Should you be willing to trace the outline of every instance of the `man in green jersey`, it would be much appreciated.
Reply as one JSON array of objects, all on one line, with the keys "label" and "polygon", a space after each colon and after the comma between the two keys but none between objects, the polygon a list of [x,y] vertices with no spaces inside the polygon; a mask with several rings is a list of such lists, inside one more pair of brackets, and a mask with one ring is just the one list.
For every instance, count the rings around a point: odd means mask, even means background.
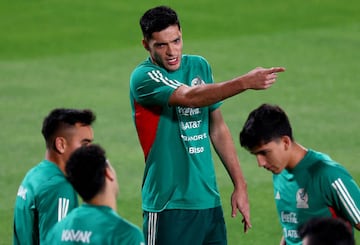
[{"label": "man in green jersey", "polygon": [[81,206],[75,209],[64,219],[55,225],[47,237],[46,244],[78,244],[127,245],[144,245],[144,238],[140,229],[128,221],[119,216],[116,212],[118,188],[117,176],[114,170],[106,158],[104,150],[98,145],[93,145],[86,147],[82,147],[73,152],[66,166],[66,173],[69,181],[82,198],[84,202]]},{"label": "man in green jersey", "polygon": [[67,109],[59,108],[51,111],[47,117],[43,120],[42,131],[46,145],[45,159],[29,171],[25,176],[18,190],[14,211],[14,223],[13,244],[38,244],[43,241],[49,229],[57,222],[64,218],[70,210],[78,206],[78,201],[77,194],[71,185],[66,179],[64,174],[66,162],[73,151],[81,146],[89,145],[94,139],[92,125],[96,118],[92,111],[88,110]]},{"label": "man in green jersey", "polygon": [[244,75],[224,82],[214,83],[210,65],[203,57],[182,54],[182,32],[177,14],[172,8],[161,6],[147,10],[140,20],[143,37],[142,44],[149,53],[150,57],[136,67],[130,76],[130,96],[133,118],[146,163],[142,188],[142,206],[144,213],[144,234],[148,244],[196,245],[205,244],[226,244],[226,229],[215,175],[211,150],[211,142],[234,183],[234,190],[231,197],[232,217],[236,216],[238,209],[243,216],[244,230],[247,231],[251,225],[246,183],[242,173],[237,155],[230,132],[223,119],[220,109],[221,101],[249,89],[267,89],[276,81],[277,73],[285,70],[281,67],[268,69],[257,68]]},{"label": "man in green jersey", "polygon": [[348,222],[350,226],[360,229],[360,189],[356,182],[345,168],[333,160],[327,155],[304,147],[294,140],[291,126],[287,114],[277,105],[263,104],[249,114],[240,134],[240,141],[241,145],[255,155],[259,166],[263,167],[273,173],[274,198],[283,232],[281,244],[301,244],[301,239],[298,232],[299,228],[310,219],[316,217],[336,217]]}]

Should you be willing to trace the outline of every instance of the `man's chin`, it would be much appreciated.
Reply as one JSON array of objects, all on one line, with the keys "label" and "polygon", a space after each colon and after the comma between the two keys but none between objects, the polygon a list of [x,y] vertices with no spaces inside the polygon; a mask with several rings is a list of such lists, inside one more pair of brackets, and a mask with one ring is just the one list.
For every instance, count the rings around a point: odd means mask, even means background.
[{"label": "man's chin", "polygon": [[169,71],[175,71],[179,69],[180,65],[178,64],[174,65],[167,65],[165,68]]}]

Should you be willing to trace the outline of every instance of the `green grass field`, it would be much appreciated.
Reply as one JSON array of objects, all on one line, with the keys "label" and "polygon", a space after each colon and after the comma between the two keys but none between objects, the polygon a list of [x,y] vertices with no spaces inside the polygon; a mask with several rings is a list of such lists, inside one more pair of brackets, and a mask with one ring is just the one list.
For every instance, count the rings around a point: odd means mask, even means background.
[{"label": "green grass field", "polygon": [[[280,104],[288,113],[293,125],[296,140],[307,147],[328,153],[348,169],[356,181],[360,184],[360,150],[359,126],[360,120],[360,45],[360,1],[351,0],[344,2],[336,0],[274,1],[229,1],[151,1],[135,2],[127,0],[92,1],[69,0],[31,1],[13,1],[5,0],[0,2],[0,119],[2,144],[0,154],[0,244],[11,244],[13,206],[18,186],[27,170],[43,159],[45,146],[40,132],[43,117],[54,107],[92,108],[99,118],[94,126],[96,142],[103,145],[117,171],[121,190],[118,201],[120,214],[140,226],[142,221],[141,210],[140,189],[144,165],[143,158],[132,121],[128,93],[129,76],[133,68],[148,55],[141,45],[141,36],[138,19],[145,10],[160,3],[176,8],[182,23],[184,42],[184,53],[200,54],[208,59],[212,65],[215,81],[222,81],[244,73],[257,66],[285,66],[288,70],[279,76],[278,82],[268,91],[249,91],[227,100],[222,107],[223,114],[231,130],[248,184],[253,228],[245,235],[242,231],[241,217],[231,219],[229,200],[232,189],[231,181],[215,154],[218,182],[222,197],[228,232],[229,244],[278,244],[281,235],[272,195],[271,174],[257,167],[255,158],[239,147],[238,133],[250,110],[265,102]],[[360,232],[356,232],[356,240],[360,241]]]}]

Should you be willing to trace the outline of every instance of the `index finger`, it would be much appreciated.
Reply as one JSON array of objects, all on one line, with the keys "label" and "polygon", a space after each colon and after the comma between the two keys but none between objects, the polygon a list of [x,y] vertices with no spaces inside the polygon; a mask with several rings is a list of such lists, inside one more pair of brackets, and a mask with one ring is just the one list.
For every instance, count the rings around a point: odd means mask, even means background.
[{"label": "index finger", "polygon": [[286,69],[283,67],[273,67],[269,69],[270,74],[271,73],[284,72]]}]

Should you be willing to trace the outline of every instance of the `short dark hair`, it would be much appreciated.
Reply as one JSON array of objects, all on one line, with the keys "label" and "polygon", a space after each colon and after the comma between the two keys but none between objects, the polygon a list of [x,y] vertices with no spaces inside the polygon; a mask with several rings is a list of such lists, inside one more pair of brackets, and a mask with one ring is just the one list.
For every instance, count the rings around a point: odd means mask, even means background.
[{"label": "short dark hair", "polygon": [[248,117],[239,136],[241,146],[249,150],[253,149],[255,147],[268,143],[273,140],[277,139],[283,136],[287,136],[293,141],[293,135],[291,126],[288,118],[286,114],[278,105],[263,104],[251,112]]},{"label": "short dark hair", "polygon": [[92,111],[88,109],[81,110],[75,109],[57,108],[52,110],[49,114],[43,121],[42,129],[41,131],[46,143],[47,148],[52,148],[54,141],[54,136],[59,129],[73,126],[77,123],[80,123],[84,125],[91,125],[95,121],[96,117]]},{"label": "short dark hair", "polygon": [[105,172],[108,165],[105,154],[105,150],[99,145],[94,144],[87,146],[83,146],[75,150],[71,155],[66,165],[65,170],[67,177],[68,181],[72,184],[75,190],[76,190],[85,202],[90,200],[101,191],[103,190],[105,183]]},{"label": "short dark hair", "polygon": [[351,229],[351,227],[347,225],[344,221],[338,218],[328,217],[316,217],[318,218],[313,218],[300,227],[299,232],[300,237],[303,239],[306,237],[308,238],[308,245],[355,245],[355,241]]},{"label": "short dark hair", "polygon": [[170,26],[175,25],[176,25],[180,28],[180,22],[176,12],[172,9],[170,7],[164,6],[159,6],[153,8],[146,11],[140,19],[140,25],[143,35],[146,40],[150,40],[154,32],[158,32],[163,30]]}]

